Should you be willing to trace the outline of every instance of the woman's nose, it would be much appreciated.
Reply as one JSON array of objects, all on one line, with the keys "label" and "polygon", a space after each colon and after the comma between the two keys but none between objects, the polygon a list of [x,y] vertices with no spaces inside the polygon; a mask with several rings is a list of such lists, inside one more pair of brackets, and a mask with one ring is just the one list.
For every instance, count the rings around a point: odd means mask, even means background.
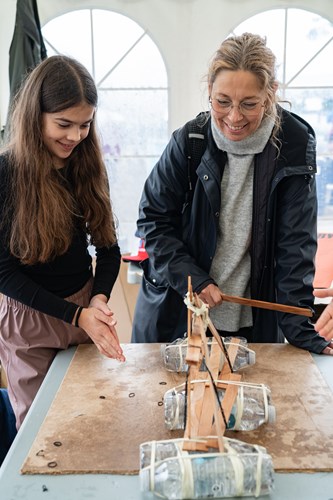
[{"label": "woman's nose", "polygon": [[228,114],[229,118],[230,118],[236,121],[241,119],[243,118],[243,114],[242,114],[238,105],[233,105],[230,110]]}]

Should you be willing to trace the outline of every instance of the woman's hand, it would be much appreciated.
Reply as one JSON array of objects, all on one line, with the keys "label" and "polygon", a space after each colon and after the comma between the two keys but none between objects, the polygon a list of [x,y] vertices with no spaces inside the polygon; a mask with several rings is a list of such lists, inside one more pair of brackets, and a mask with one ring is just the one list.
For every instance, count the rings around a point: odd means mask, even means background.
[{"label": "woman's hand", "polygon": [[222,303],[222,296],[221,292],[217,286],[213,284],[210,284],[205,288],[198,294],[199,298],[211,308]]},{"label": "woman's hand", "polygon": [[[318,334],[323,337],[327,340],[333,340],[333,299],[326,307],[315,324],[314,327]],[[313,293],[316,297],[321,298],[333,297],[333,288],[328,289],[315,289]]]},{"label": "woman's hand", "polygon": [[324,349],[321,353],[322,354],[330,355],[333,356],[333,341],[331,341],[329,345],[326,347]]},{"label": "woman's hand", "polygon": [[92,298],[88,308],[83,308],[78,321],[79,326],[86,331],[101,353],[110,358],[114,358],[120,361],[125,361],[122,348],[121,348],[115,326],[116,322],[112,312],[107,305],[107,298],[102,295],[97,295]]}]

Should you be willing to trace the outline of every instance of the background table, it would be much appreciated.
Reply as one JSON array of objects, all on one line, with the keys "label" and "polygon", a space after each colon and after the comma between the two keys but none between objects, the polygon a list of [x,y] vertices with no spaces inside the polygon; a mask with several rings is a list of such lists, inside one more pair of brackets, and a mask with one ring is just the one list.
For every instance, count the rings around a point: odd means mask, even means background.
[{"label": "background table", "polygon": [[[66,351],[59,352],[52,365],[34,402],[0,470],[0,500],[7,500],[118,500],[141,500],[154,498],[151,494],[144,495],[140,492],[139,477],[98,474],[51,476],[53,475],[20,475],[20,469],[51,403],[61,383],[76,349],[72,348]],[[333,500],[333,473],[297,474],[287,474],[277,473],[275,477],[275,491],[267,498],[275,500]],[[329,386],[333,392],[333,359],[327,356],[313,355],[314,360]]]}]

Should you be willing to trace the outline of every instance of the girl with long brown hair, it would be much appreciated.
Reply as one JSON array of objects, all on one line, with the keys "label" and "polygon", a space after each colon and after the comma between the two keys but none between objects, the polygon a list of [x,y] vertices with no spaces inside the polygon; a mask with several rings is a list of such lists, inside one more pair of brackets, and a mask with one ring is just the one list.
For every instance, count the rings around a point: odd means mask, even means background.
[{"label": "girl with long brown hair", "polygon": [[[64,56],[51,56],[37,66],[26,79],[14,102],[10,116],[8,138],[0,156],[0,291],[3,295],[0,307],[0,358],[7,374],[9,396],[16,416],[17,428],[21,424],[36,393],[57,351],[70,346],[93,341],[101,353],[109,357],[124,360],[115,327],[116,321],[108,305],[109,297],[119,271],[120,257],[108,187],[107,176],[95,123],[97,92],[93,79],[85,67],[75,60]],[[87,248],[93,244],[96,254],[96,267],[93,275],[92,258]]]}]

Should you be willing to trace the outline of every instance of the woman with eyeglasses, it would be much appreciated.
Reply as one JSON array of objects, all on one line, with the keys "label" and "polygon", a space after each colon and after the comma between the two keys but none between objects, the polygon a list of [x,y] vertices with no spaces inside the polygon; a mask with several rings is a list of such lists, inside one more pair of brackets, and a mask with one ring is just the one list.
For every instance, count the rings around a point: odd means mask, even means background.
[{"label": "woman with eyeglasses", "polygon": [[170,342],[185,334],[187,311],[183,301],[188,288],[188,275],[191,279],[193,290],[210,308],[210,318],[222,336],[242,336],[251,342],[284,342],[286,338],[293,345],[318,353],[333,354],[330,343],[316,333],[310,320],[304,316],[250,307],[223,301],[220,293],[307,308],[312,308],[317,206],[315,179],[316,166],[315,135],[313,129],[301,118],[278,105],[275,57],[263,38],[255,34],[245,33],[225,39],[212,59],[208,73],[209,112],[198,115],[194,137],[205,136],[207,143],[193,177],[189,164],[188,125],[175,131],[163,154],[146,181],[139,208],[138,231],[144,241],[149,258],[142,263],[144,274],[136,306],[132,336],[132,342]]}]

